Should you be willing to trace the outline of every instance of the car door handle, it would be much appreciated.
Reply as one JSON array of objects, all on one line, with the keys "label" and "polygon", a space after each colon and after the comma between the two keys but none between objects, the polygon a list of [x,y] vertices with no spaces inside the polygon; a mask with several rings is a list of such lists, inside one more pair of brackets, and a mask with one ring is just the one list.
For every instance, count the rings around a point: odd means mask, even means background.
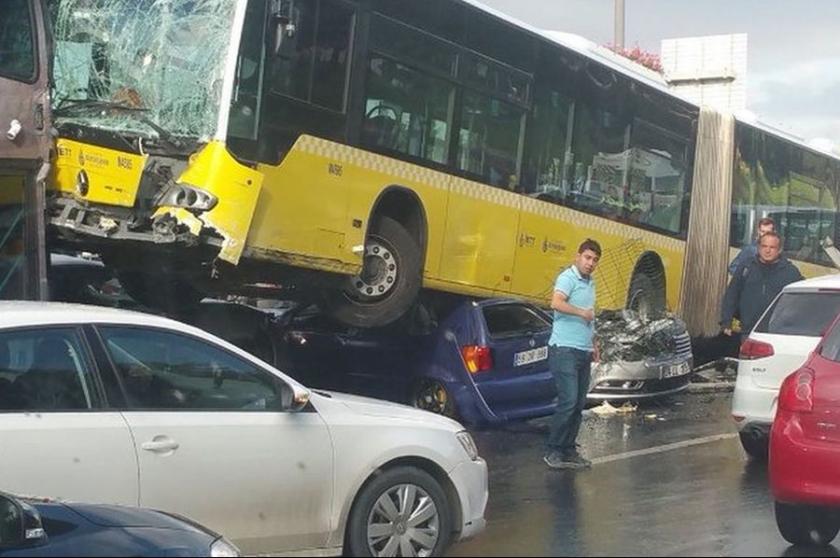
[{"label": "car door handle", "polygon": [[157,437],[151,441],[145,442],[140,445],[143,450],[155,453],[162,453],[173,452],[179,448],[179,444],[171,439],[163,437]]},{"label": "car door handle", "polygon": [[7,139],[10,141],[15,141],[22,129],[22,124],[16,118],[10,122],[10,126],[6,134]]}]

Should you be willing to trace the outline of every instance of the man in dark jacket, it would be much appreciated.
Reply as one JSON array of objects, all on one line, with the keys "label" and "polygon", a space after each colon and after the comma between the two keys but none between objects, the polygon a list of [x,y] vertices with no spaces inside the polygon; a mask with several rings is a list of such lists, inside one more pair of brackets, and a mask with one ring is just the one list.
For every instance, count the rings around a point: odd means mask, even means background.
[{"label": "man in dark jacket", "polygon": [[741,323],[741,330],[745,336],[751,331],[763,313],[778,294],[787,285],[803,278],[798,269],[788,260],[781,256],[781,238],[776,232],[768,232],[760,238],[757,256],[739,266],[731,279],[723,300],[721,314],[721,326],[725,335],[732,335],[731,324],[734,317],[738,317]]}]

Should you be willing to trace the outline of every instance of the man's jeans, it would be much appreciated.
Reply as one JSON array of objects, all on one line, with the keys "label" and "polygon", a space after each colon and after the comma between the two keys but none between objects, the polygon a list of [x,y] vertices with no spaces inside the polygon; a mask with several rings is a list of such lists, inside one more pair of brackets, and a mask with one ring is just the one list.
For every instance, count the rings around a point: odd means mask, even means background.
[{"label": "man's jeans", "polygon": [[582,414],[590,384],[592,356],[591,352],[565,347],[549,346],[549,366],[554,378],[557,390],[558,402],[551,426],[547,444],[548,451],[554,451],[567,455],[576,451],[576,440],[581,426]]}]

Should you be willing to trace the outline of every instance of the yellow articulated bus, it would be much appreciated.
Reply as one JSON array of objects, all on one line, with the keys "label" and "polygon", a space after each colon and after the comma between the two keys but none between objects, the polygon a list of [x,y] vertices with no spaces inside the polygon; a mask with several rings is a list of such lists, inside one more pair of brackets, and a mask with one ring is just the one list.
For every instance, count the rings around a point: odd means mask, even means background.
[{"label": "yellow articulated bus", "polygon": [[[172,0],[112,0],[91,12],[88,0],[61,0],[54,14],[54,112],[58,134],[49,221],[61,242],[101,253],[136,297],[153,305],[184,305],[207,293],[237,293],[266,283],[280,288],[279,296],[306,297],[319,292],[335,317],[356,326],[380,326],[396,320],[413,304],[421,288],[480,297],[517,296],[545,305],[557,273],[571,262],[579,244],[591,236],[605,247],[597,281],[601,308],[680,309],[706,307],[724,282],[730,245],[748,241],[757,206],[788,207],[806,195],[808,207],[824,207],[831,225],[818,232],[833,236],[838,162],[766,129],[701,109],[669,93],[660,82],[635,74],[612,57],[510,20],[471,0]],[[813,236],[813,263],[824,264]]]}]

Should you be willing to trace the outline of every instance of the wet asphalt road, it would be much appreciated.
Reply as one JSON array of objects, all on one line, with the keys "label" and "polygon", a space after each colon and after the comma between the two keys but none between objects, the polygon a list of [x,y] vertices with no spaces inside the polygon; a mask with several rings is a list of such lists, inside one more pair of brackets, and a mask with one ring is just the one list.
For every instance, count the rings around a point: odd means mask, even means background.
[{"label": "wet asphalt road", "polygon": [[486,515],[488,525],[484,534],[451,548],[450,556],[806,556],[840,556],[834,547],[821,551],[793,549],[777,534],[765,466],[746,460],[729,417],[730,394],[686,394],[661,404],[648,404],[633,414],[608,418],[587,416],[581,436],[582,452],[596,463],[590,471],[552,472],[540,461],[548,422],[543,420],[512,425],[502,430],[475,432],[476,442],[490,469],[490,500]]}]

